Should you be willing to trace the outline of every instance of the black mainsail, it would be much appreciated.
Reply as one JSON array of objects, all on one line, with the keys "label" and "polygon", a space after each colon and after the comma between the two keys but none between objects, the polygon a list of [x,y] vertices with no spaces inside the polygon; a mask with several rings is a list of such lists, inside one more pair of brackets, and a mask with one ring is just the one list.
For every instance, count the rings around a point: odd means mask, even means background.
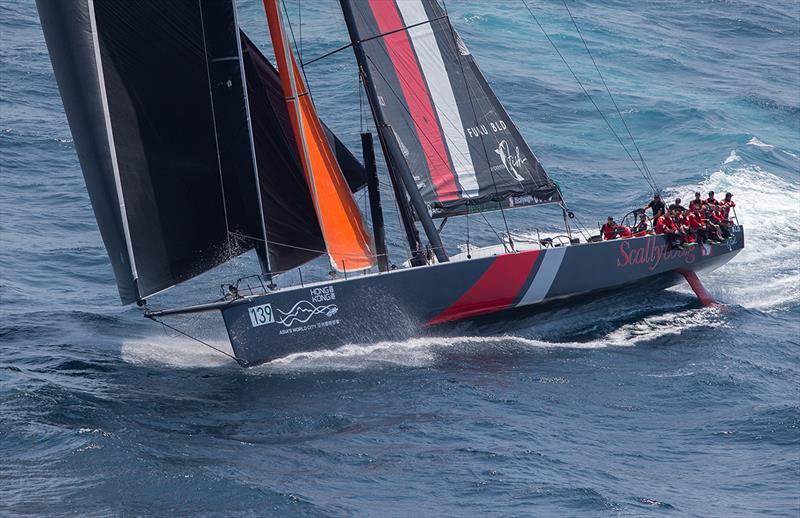
[{"label": "black mainsail", "polygon": [[[244,60],[234,0],[144,0],[37,0],[42,27],[96,218],[113,267],[122,303],[132,303],[196,276],[252,248],[257,248],[265,274],[292,268],[322,254],[319,228],[294,144],[280,131],[281,117],[288,122],[277,76],[260,53],[251,50]],[[331,140],[352,189],[364,186],[365,171],[337,139]],[[250,79],[245,76],[246,69],[255,71]]]},{"label": "black mainsail", "polygon": [[401,154],[391,159],[406,161],[418,187],[434,218],[507,207],[560,201],[560,194],[492,91],[466,46],[451,25],[444,11],[435,0],[341,0],[353,43],[363,48],[363,59],[357,54],[360,66],[368,71],[374,86],[373,110],[379,111],[386,126],[379,126],[383,139],[393,139],[395,146],[387,146],[389,153]]}]

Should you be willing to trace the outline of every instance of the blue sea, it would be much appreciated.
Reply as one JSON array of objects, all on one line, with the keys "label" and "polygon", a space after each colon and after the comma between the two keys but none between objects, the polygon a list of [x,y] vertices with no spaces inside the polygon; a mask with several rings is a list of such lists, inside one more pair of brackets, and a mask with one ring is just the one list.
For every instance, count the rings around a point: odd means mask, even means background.
[{"label": "blue sea", "polygon": [[[696,190],[732,191],[746,234],[746,249],[728,265],[701,278],[723,308],[703,308],[687,287],[617,294],[528,315],[512,323],[464,324],[445,336],[379,344],[365,339],[333,351],[294,355],[245,371],[220,354],[143,318],[139,308],[119,305],[113,275],[94,219],[33,1],[0,1],[0,515],[5,516],[756,516],[800,517],[800,5],[794,0],[567,1],[569,6],[649,166],[666,195],[686,199]],[[448,12],[482,69],[548,172],[559,182],[572,209],[586,226],[645,204],[650,194],[644,181],[520,1],[447,0]],[[306,68],[321,117],[358,153],[359,130],[372,127],[360,105],[353,53],[346,51]],[[561,1],[527,0],[540,22],[623,139],[625,132]],[[286,2],[304,59],[309,60],[348,42],[337,1]],[[254,257],[247,255],[150,301],[157,308],[216,298],[219,284],[258,270]],[[559,232],[557,214],[531,207],[506,213],[513,232]],[[239,0],[243,28],[271,55],[261,2]],[[172,322],[220,348],[228,347],[217,319],[193,317]],[[385,202],[394,262],[404,259],[394,204]],[[500,222],[471,218],[472,243],[491,242]],[[446,241],[455,250],[464,241],[465,219],[448,222]],[[324,276],[324,263],[308,269]]]}]

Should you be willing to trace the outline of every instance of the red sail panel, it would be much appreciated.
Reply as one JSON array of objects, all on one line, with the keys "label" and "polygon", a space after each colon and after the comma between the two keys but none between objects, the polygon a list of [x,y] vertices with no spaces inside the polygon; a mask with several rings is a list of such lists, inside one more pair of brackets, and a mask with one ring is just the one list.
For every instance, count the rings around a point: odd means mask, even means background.
[{"label": "red sail panel", "polygon": [[302,76],[286,39],[279,8],[279,0],[264,0],[270,33],[289,113],[299,152],[332,265],[339,271],[363,270],[374,266],[376,261],[370,235],[365,226],[359,210],[327,139]]},{"label": "red sail panel", "polygon": [[394,2],[383,0],[369,0],[370,6],[380,29],[381,33],[392,33],[385,36],[385,46],[397,74],[409,111],[417,130],[436,194],[440,202],[450,201],[459,199],[459,192],[434,108],[426,84],[419,67],[407,31],[403,31],[404,23]]}]

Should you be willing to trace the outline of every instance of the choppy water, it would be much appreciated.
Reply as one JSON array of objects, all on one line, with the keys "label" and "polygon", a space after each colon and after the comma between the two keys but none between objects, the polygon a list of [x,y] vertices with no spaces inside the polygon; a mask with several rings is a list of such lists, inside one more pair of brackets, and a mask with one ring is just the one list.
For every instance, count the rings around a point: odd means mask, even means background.
[{"label": "choppy water", "polygon": [[[145,322],[136,309],[119,307],[112,275],[94,220],[32,2],[2,0],[0,14],[0,515],[384,515],[717,516],[750,515],[797,516],[800,512],[800,292],[798,288],[800,243],[800,9],[795,1],[569,2],[647,160],[667,193],[687,196],[697,188],[734,192],[747,233],[747,248],[731,264],[703,279],[726,309],[702,309],[686,289],[622,295],[528,317],[514,325],[464,326],[447,338],[350,345],[334,351],[291,356],[245,373],[221,356]],[[458,28],[517,122],[580,216],[589,224],[646,200],[644,184],[520,3],[449,1],[448,6]],[[345,140],[355,145],[360,123],[352,56],[345,52],[308,69],[320,111]],[[560,2],[528,2],[605,110],[611,108]],[[336,3],[304,2],[302,47],[307,58],[346,41]],[[208,298],[217,283],[256,268],[251,257],[244,257],[161,298],[159,305]],[[258,1],[239,2],[244,27],[266,47],[264,20]],[[509,214],[513,228],[547,227],[549,216],[527,209]],[[182,323],[215,341],[219,323],[194,319]],[[472,235],[488,241],[492,231],[473,221]],[[456,244],[464,222],[452,222],[447,226]]]}]

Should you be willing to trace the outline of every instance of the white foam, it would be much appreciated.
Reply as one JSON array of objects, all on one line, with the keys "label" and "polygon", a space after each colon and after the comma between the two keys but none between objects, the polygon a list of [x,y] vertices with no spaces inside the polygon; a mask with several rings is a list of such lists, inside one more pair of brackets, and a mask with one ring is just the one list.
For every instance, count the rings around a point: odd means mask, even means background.
[{"label": "white foam", "polygon": [[756,137],[752,137],[747,143],[747,145],[751,145],[757,147],[768,149],[773,149],[774,147],[773,145],[767,144],[762,141]]},{"label": "white foam", "polygon": [[[137,365],[152,366],[163,366],[177,368],[210,368],[231,365],[236,365],[232,359],[197,342],[187,338],[164,335],[160,335],[145,339],[132,340],[124,342],[121,349],[121,355],[124,361]],[[227,341],[219,340],[203,340],[226,353],[233,354],[230,345]]]},{"label": "white foam", "polygon": [[678,335],[690,329],[700,327],[719,327],[723,321],[719,318],[720,310],[716,308],[702,308],[695,310],[647,317],[637,322],[624,325],[599,339],[582,342],[554,342],[508,335],[483,337],[473,336],[415,338],[402,341],[371,344],[351,344],[336,349],[293,354],[250,370],[254,374],[288,373],[310,371],[357,371],[391,366],[414,367],[426,367],[434,364],[449,353],[478,354],[487,351],[534,349],[598,349],[612,347],[628,347],[668,335]]},{"label": "white foam", "polygon": [[729,156],[725,159],[724,164],[729,164],[736,161],[740,161],[741,160],[737,153],[735,149],[730,152]]},{"label": "white foam", "polygon": [[739,222],[745,226],[745,249],[724,267],[714,272],[701,276],[710,292],[720,300],[750,308],[769,311],[800,302],[800,238],[800,192],[796,186],[757,166],[744,164],[715,172],[699,185],[690,185],[670,190],[677,196],[689,192],[714,190],[721,198],[725,191],[733,192]]}]

